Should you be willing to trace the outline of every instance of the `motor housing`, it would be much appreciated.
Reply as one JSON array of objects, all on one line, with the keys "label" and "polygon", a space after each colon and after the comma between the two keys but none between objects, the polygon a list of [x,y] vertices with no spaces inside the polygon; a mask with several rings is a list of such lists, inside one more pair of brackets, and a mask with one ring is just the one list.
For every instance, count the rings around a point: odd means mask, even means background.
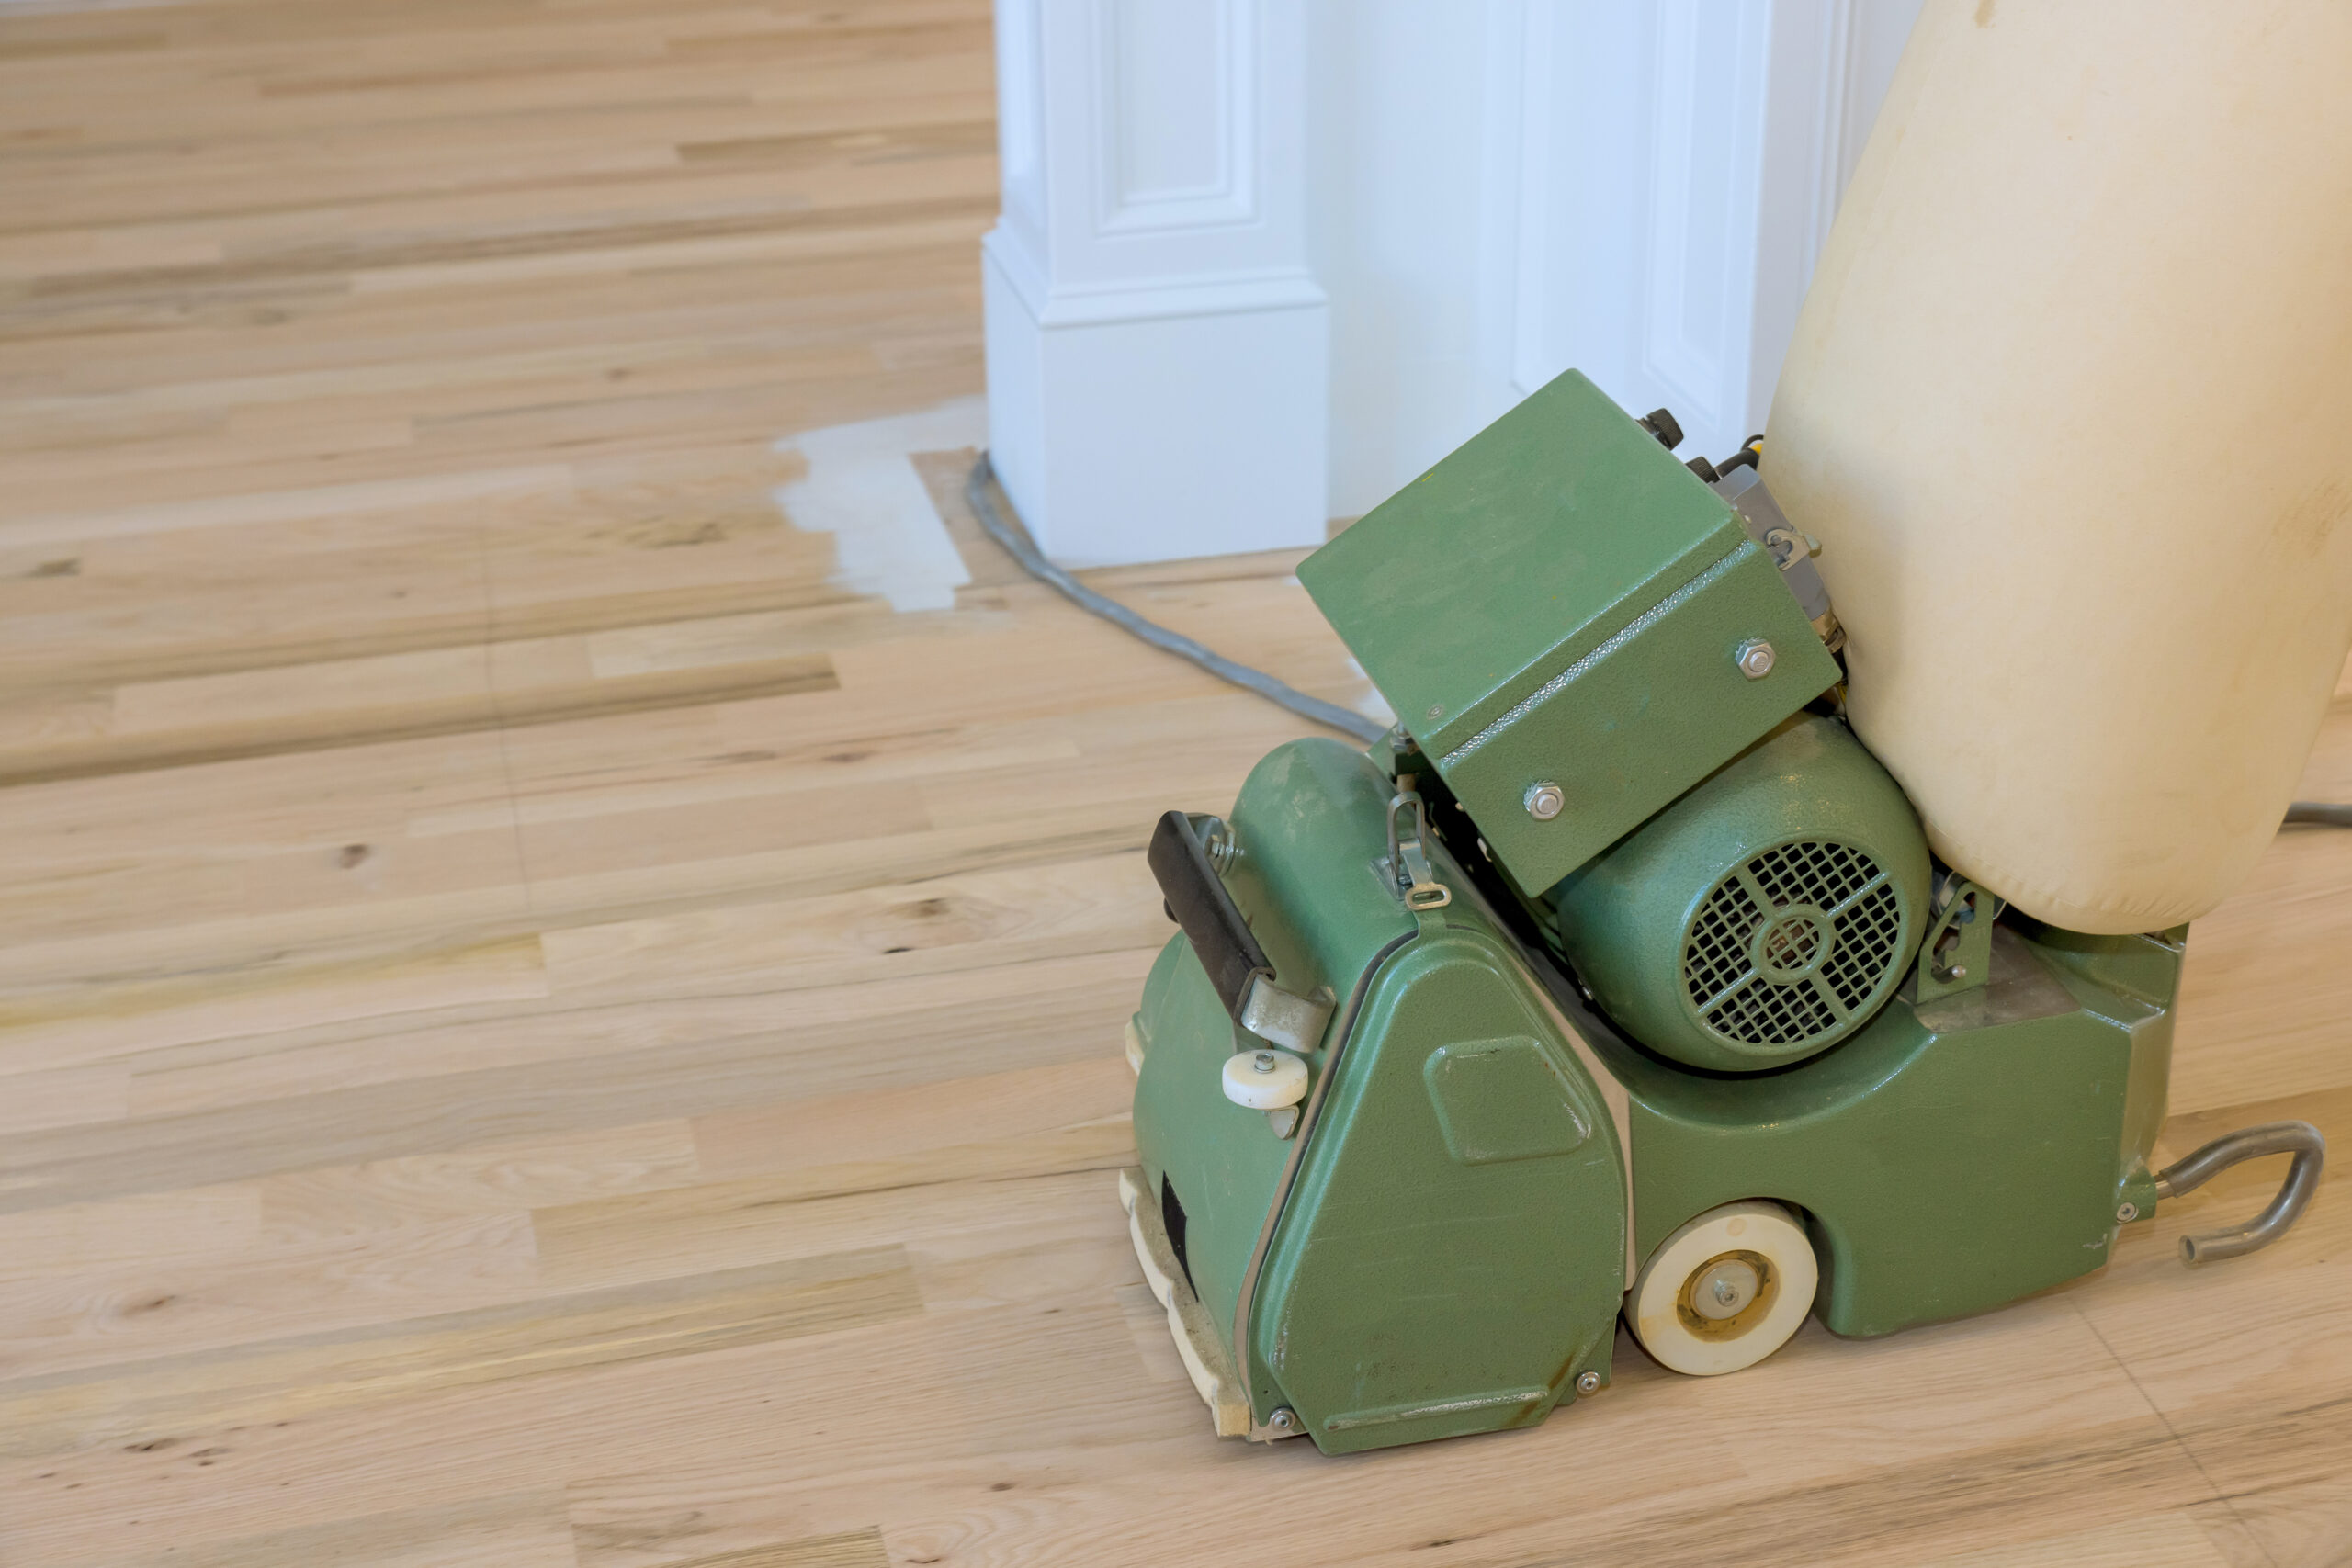
[{"label": "motor housing", "polygon": [[1930,883],[1929,854],[1916,815],[1899,786],[1838,721],[1807,714],[1791,720],[1558,885],[1551,894],[1563,952],[1600,1007],[1634,1039],[1684,1065],[1728,1072],[1754,1072],[1814,1056],[1857,1032],[1895,993],[1924,930]]}]

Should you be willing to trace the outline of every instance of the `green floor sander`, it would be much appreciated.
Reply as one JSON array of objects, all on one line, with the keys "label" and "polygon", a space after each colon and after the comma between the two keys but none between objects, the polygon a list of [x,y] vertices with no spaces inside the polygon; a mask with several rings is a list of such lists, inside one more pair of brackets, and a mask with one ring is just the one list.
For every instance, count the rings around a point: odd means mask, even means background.
[{"label": "green floor sander", "polygon": [[1136,1249],[1219,1433],[1266,1440],[1305,1435],[1334,1453],[1530,1425],[1609,1384],[1619,1315],[1651,1358],[1687,1374],[1727,1373],[1770,1356],[1813,1314],[1837,1335],[1871,1336],[1988,1309],[2101,1267],[2121,1226],[2243,1157],[2293,1156],[2278,1199],[2245,1229],[2186,1242],[2191,1260],[2253,1250],[2292,1224],[2319,1178],[2319,1134],[2301,1122],[2245,1130],[2160,1172],[2149,1161],[2165,1110],[2174,1006],[2187,930],[2090,936],[2038,923],[1936,862],[1906,795],[1842,720],[1841,630],[1804,536],[1775,506],[1751,446],[1722,468],[1676,459],[1670,417],[1631,418],[1574,371],[1538,392],[1300,566],[1299,577],[1402,721],[1365,753],[1329,739],[1293,741],[1262,759],[1225,817],[1169,812],[1150,840],[1149,863],[1178,928],[1151,971],[1128,1032],[1139,1163],[1120,1178]]}]

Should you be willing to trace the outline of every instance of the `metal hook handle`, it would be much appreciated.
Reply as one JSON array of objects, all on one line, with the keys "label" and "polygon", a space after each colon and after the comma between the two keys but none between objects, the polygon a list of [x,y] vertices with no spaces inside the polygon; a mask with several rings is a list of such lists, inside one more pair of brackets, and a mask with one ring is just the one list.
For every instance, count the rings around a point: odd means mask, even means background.
[{"label": "metal hook handle", "polygon": [[2158,1198],[2165,1201],[2195,1190],[2222,1171],[2247,1160],[2284,1152],[2293,1156],[2285,1179],[2275,1198],[2253,1221],[2240,1229],[2181,1237],[2181,1257],[2186,1263],[2224,1259],[2248,1254],[2275,1241],[2297,1221],[2317,1188],[2324,1164],[2325,1139],[2315,1126],[2301,1121],[2287,1121],[2241,1129],[2211,1141],[2158,1173],[2154,1179]]}]

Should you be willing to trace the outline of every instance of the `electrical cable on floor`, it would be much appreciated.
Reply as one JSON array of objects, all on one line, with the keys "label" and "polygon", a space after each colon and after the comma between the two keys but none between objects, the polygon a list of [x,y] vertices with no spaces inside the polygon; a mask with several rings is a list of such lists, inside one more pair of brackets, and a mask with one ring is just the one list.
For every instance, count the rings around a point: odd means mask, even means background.
[{"label": "electrical cable on floor", "polygon": [[974,464],[966,489],[967,498],[984,530],[1033,576],[1053,587],[1085,610],[1116,625],[1147,643],[1186,660],[1226,681],[1258,694],[1299,716],[1369,744],[1390,728],[1354,711],[1302,693],[1269,674],[1227,660],[1199,643],[1159,625],[1080,583],[1041,554],[1016,519],[1009,520],[995,500],[995,475],[989,457],[984,451]]},{"label": "electrical cable on floor", "polygon": [[[1059,591],[1080,607],[1123,628],[1148,643],[1185,659],[1222,679],[1257,694],[1295,714],[1369,743],[1386,733],[1387,727],[1353,711],[1304,694],[1269,674],[1227,660],[1199,643],[1159,625],[1085,586],[1042,555],[1016,519],[1009,521],[995,501],[996,479],[989,457],[983,451],[975,463],[966,487],[967,499],[984,530],[1033,576]],[[2297,801],[2290,805],[2282,825],[2316,825],[2352,828],[2352,805]]]}]

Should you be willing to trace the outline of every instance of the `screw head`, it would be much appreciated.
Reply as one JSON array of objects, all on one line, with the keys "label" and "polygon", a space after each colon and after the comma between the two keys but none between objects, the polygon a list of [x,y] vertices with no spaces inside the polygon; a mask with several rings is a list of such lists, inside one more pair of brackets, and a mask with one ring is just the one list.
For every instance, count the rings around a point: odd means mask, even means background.
[{"label": "screw head", "polygon": [[1776,662],[1776,653],[1770,641],[1760,638],[1751,638],[1742,643],[1736,651],[1735,658],[1738,668],[1748,680],[1759,680],[1770,674]]},{"label": "screw head", "polygon": [[1601,1382],[1600,1374],[1594,1371],[1589,1370],[1580,1373],[1576,1380],[1576,1389],[1581,1394],[1591,1394],[1600,1388]]},{"label": "screw head", "polygon": [[1524,807],[1531,817],[1539,821],[1549,821],[1559,816],[1565,805],[1564,793],[1557,784],[1550,782],[1541,782],[1530,786],[1523,798]]},{"label": "screw head", "polygon": [[1434,720],[1442,717],[1444,712],[1443,704],[1433,705],[1427,709],[1426,716],[1429,719]]},{"label": "screw head", "polygon": [[1274,1071],[1277,1064],[1274,1054],[1270,1051],[1259,1051],[1253,1055],[1252,1069],[1261,1073],[1270,1073]]},{"label": "screw head", "polygon": [[1295,1429],[1296,1423],[1295,1412],[1289,1407],[1283,1406],[1272,1411],[1268,1419],[1268,1425],[1273,1430],[1285,1432]]},{"label": "screw head", "polygon": [[2129,1224],[2139,1218],[2139,1212],[2135,1204],[2129,1202],[2123,1202],[2117,1211],[2117,1219],[2120,1224]]},{"label": "screw head", "polygon": [[1690,1306],[1700,1317],[1713,1322],[1724,1322],[1738,1316],[1759,1293],[1764,1282],[1754,1265],[1734,1256],[1719,1259],[1691,1281],[1688,1293]]}]

